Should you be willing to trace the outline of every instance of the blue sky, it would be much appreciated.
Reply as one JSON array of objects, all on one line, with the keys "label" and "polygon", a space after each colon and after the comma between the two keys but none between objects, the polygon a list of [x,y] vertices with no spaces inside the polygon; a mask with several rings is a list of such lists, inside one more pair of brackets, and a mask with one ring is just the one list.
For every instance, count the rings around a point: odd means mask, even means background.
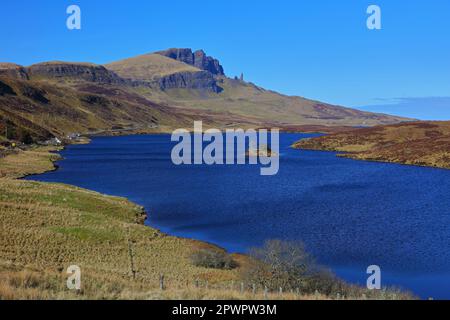
[{"label": "blue sky", "polygon": [[[412,1],[390,0],[320,0],[264,1],[260,0],[194,1],[173,0],[169,1],[139,0],[119,1],[93,0],[42,0],[38,1],[20,0],[3,0],[0,5],[0,27],[3,32],[0,60],[27,65],[48,60],[85,61],[103,63],[171,47],[201,48],[221,61],[228,76],[234,76],[243,72],[247,80],[267,88],[291,95],[298,95],[341,105],[428,119],[450,119],[450,0],[418,0]],[[72,4],[80,5],[82,12],[82,31],[69,31],[66,27],[66,8]],[[380,5],[382,12],[382,30],[372,31],[366,28],[366,9],[371,4]]]}]

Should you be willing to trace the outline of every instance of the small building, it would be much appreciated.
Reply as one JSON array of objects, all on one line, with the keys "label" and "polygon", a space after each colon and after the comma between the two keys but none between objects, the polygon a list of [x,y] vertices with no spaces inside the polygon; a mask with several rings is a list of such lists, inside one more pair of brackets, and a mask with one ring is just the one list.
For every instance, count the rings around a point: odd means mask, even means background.
[{"label": "small building", "polygon": [[62,145],[62,141],[59,138],[55,137],[53,138],[48,140],[42,143],[45,145],[52,146],[58,146]]},{"label": "small building", "polygon": [[76,140],[80,138],[81,134],[77,133],[70,133],[72,134],[68,134],[67,137],[68,140]]}]

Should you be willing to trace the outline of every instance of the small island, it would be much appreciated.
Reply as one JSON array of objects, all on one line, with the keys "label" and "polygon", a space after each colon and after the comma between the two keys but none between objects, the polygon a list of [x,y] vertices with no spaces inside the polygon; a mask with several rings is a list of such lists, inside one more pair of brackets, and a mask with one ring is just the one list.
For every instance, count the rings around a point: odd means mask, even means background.
[{"label": "small island", "polygon": [[270,147],[266,145],[262,145],[258,148],[255,147],[251,147],[246,151],[245,156],[248,157],[271,157],[278,156],[278,154],[276,152],[272,151]]}]

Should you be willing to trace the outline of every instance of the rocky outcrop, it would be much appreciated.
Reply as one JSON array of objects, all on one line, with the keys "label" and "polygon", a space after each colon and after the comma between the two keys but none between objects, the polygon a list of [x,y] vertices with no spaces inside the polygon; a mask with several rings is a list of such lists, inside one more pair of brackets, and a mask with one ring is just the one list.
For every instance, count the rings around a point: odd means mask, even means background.
[{"label": "rocky outcrop", "polygon": [[210,91],[218,93],[222,90],[218,85],[212,74],[206,71],[200,71],[198,72],[184,72],[176,73],[161,77],[158,81],[159,86],[161,90],[180,88],[195,89]]},{"label": "rocky outcrop", "polygon": [[[160,77],[150,81],[126,79],[122,78],[113,71],[107,69],[103,66],[92,64],[57,62],[48,62],[33,65],[27,68],[16,65],[8,64],[4,64],[0,65],[0,75],[26,80],[57,79],[75,81],[85,81],[103,84],[122,85],[137,87],[141,86],[157,88],[163,90],[178,88],[198,89],[217,93],[221,91],[212,73],[203,70],[195,72],[180,72]],[[34,99],[38,99],[44,102],[43,95],[36,94],[34,91],[24,95]],[[2,94],[8,94],[10,90],[5,86],[1,86],[0,90]]]},{"label": "rocky outcrop", "polygon": [[207,56],[203,50],[199,50],[194,53],[194,66],[200,69],[208,71],[215,75],[224,75],[224,70],[217,59]]},{"label": "rocky outcrop", "polygon": [[106,84],[124,84],[127,82],[118,76],[118,75],[102,66],[91,64],[56,62],[51,62],[49,63],[44,63],[33,65],[27,69],[29,77],[32,79],[49,78],[56,78],[88,81]]},{"label": "rocky outcrop", "polygon": [[156,52],[156,54],[162,55],[175,60],[191,65],[194,65],[195,62],[193,53],[191,49],[186,48],[184,49],[172,48],[170,49]]},{"label": "rocky outcrop", "polygon": [[195,52],[188,48],[181,49],[173,48],[163,51],[156,52],[156,53],[178,61],[194,66],[198,68],[209,72],[214,75],[224,75],[224,70],[219,61],[213,57],[207,56],[203,50],[199,50]]},{"label": "rocky outcrop", "polygon": [[28,79],[28,75],[26,69],[22,66],[16,64],[8,63],[0,63],[0,76],[4,76],[17,79],[26,80]]}]

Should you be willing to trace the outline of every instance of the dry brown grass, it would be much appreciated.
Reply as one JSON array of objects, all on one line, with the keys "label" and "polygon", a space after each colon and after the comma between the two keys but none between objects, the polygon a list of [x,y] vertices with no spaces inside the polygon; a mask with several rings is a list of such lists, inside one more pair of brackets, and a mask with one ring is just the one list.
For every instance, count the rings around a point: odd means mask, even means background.
[{"label": "dry brown grass", "polygon": [[305,149],[347,152],[343,156],[361,160],[384,161],[423,166],[428,166],[444,168],[450,168],[450,122],[414,122],[395,125],[356,130],[331,135],[318,138],[299,141],[293,147]]},{"label": "dry brown grass", "polygon": [[53,152],[59,149],[55,147],[35,147],[25,151],[18,149],[14,150],[12,155],[6,157],[0,158],[0,178],[20,178],[32,174],[37,174],[52,170],[54,169],[53,161],[56,161],[60,159],[59,155]]},{"label": "dry brown grass", "polygon": [[158,54],[147,54],[139,56],[119,61],[106,65],[108,69],[112,70],[124,78],[131,78],[137,80],[152,80],[170,74],[182,72],[196,72],[200,71],[199,69],[189,65]]},{"label": "dry brown grass", "polygon": [[161,93],[150,90],[140,89],[139,93],[160,103],[166,103],[170,106],[176,107],[177,112],[183,112],[187,109],[197,115],[196,119],[208,119],[208,115],[221,126],[232,123],[239,127],[245,127],[246,122],[252,124],[253,128],[261,126],[270,127],[290,127],[297,131],[303,126],[352,126],[388,124],[396,123],[408,120],[405,118],[375,114],[326,104],[300,97],[290,97],[271,91],[263,89],[251,84],[238,82],[227,78],[221,78],[219,84],[223,91],[219,94],[199,94],[196,90],[180,89],[171,89]]},{"label": "dry brown grass", "polygon": [[0,264],[0,300],[20,300],[77,299],[118,299],[135,300],[140,299],[163,300],[259,300],[267,299],[272,300],[325,300],[330,298],[318,293],[313,295],[299,295],[293,292],[282,293],[265,293],[261,288],[254,292],[247,288],[242,293],[237,282],[233,288],[230,283],[226,285],[207,287],[196,287],[193,282],[185,285],[171,285],[163,291],[155,286],[149,286],[126,278],[116,277],[104,277],[88,272],[83,273],[82,281],[86,284],[80,292],[70,291],[65,287],[66,278],[62,272],[47,270],[37,270],[30,267],[20,268],[10,265]]},{"label": "dry brown grass", "polygon": [[[189,257],[195,250],[209,245],[194,241],[167,236],[142,224],[144,216],[142,208],[122,198],[111,197],[75,187],[57,184],[51,184],[0,178],[0,297],[9,298],[17,285],[24,290],[18,290],[18,298],[57,298],[67,293],[60,278],[66,268],[73,264],[79,265],[83,270],[84,284],[83,297],[96,298],[104,295],[105,298],[117,298],[123,291],[138,292],[159,288],[159,275],[163,273],[171,286],[185,285],[187,281],[192,282],[196,279],[208,280],[210,283],[228,281],[237,277],[237,271],[224,271],[192,267]],[[0,160],[0,166],[3,177],[20,177],[33,172],[42,172],[53,168],[51,161],[54,157],[47,148],[41,148],[31,151],[22,151]],[[27,268],[31,268],[29,275],[38,279],[39,285],[18,285],[14,279],[20,279]],[[46,283],[54,283],[47,290],[41,289]]]},{"label": "dry brown grass", "polygon": [[228,281],[237,277],[237,271],[226,271],[198,268],[192,265],[189,258],[198,245],[194,241],[167,236],[142,224],[142,209],[124,199],[105,196],[97,193],[69,186],[5,179],[0,179],[0,210],[1,214],[0,229],[0,256],[3,264],[17,266],[30,266],[40,271],[47,270],[52,274],[60,273],[73,264],[78,265],[82,268],[86,286],[85,293],[87,297],[97,298],[96,294],[103,293],[109,298],[115,298],[115,289],[108,290],[110,286],[118,288],[119,293],[126,289],[132,291],[137,287],[144,289],[159,287],[159,275],[164,274],[168,282],[173,286],[183,285],[197,278],[214,282]]},{"label": "dry brown grass", "polygon": [[[219,249],[205,243],[168,236],[156,230],[142,225],[144,209],[122,198],[112,197],[71,186],[59,184],[51,184],[5,178],[0,179],[0,299],[224,299],[261,298],[262,293],[256,296],[248,292],[241,293],[238,289],[239,270],[220,270],[195,267],[190,258],[195,251],[203,249]],[[52,169],[53,154],[48,152],[51,148],[38,148],[31,151],[22,151],[2,159],[0,167],[6,177],[20,177],[33,172],[41,172]],[[66,287],[66,269],[74,264],[82,268],[82,290],[78,292],[69,291]],[[240,255],[232,256],[240,265],[245,266],[250,263],[247,257]],[[159,290],[159,275],[164,273],[166,291]],[[284,295],[277,298],[291,299],[295,296]],[[197,288],[194,284],[196,280],[204,288]],[[235,288],[229,287],[233,282],[237,284]],[[204,287],[208,282],[208,290]]]}]

